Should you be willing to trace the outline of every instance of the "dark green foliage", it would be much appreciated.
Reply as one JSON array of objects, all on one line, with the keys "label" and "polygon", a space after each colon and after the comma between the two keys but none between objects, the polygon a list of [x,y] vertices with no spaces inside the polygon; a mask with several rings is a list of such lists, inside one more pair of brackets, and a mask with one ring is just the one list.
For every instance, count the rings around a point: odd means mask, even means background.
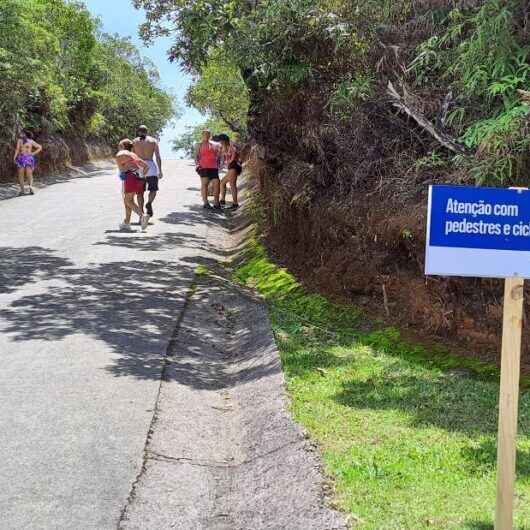
[{"label": "dark green foliage", "polygon": [[[321,171],[329,174],[316,180],[329,182],[335,180],[341,188],[375,173],[388,173],[391,181],[397,183],[395,176],[418,170],[417,160],[441,148],[447,159],[446,168],[456,179],[481,183],[524,183],[527,166],[528,141],[526,137],[528,107],[517,91],[530,88],[528,6],[519,0],[452,1],[372,0],[265,0],[261,1],[221,0],[194,2],[187,0],[136,0],[136,4],[147,9],[149,17],[142,30],[146,39],[169,34],[176,36],[171,56],[178,60],[204,84],[203,73],[212,67],[220,53],[238,67],[249,91],[250,99],[249,133],[254,139],[276,151],[289,144],[291,156],[313,163],[317,152],[326,149],[331,157],[342,150],[341,137],[349,130],[354,132],[365,152],[354,149],[359,154],[339,174],[329,175],[335,166],[333,159],[319,161]],[[424,131],[418,131],[413,122],[403,124],[400,116],[394,113],[386,95],[388,80],[399,86],[403,82],[419,97],[418,106],[432,123],[440,120],[447,133],[470,148],[470,155],[455,157]],[[312,136],[312,150],[305,144],[293,149],[301,134]],[[382,143],[377,161],[367,147],[379,139]],[[444,98],[451,91],[447,115],[440,116]],[[286,114],[292,117],[290,130],[275,130],[285,123]],[[330,138],[335,125],[338,138]],[[330,125],[318,131],[322,121]],[[410,142],[410,128],[416,141]]]},{"label": "dark green foliage", "polygon": [[55,135],[74,136],[81,139],[94,138],[113,145],[124,136],[132,134],[138,123],[146,123],[154,133],[160,131],[175,112],[173,99],[159,87],[157,70],[150,62],[142,58],[129,40],[100,33],[97,20],[92,17],[82,3],[68,0],[3,0],[0,4],[0,34],[5,36],[0,43],[0,114],[2,125],[0,143],[10,147],[22,128],[28,128],[34,131],[39,139]]}]

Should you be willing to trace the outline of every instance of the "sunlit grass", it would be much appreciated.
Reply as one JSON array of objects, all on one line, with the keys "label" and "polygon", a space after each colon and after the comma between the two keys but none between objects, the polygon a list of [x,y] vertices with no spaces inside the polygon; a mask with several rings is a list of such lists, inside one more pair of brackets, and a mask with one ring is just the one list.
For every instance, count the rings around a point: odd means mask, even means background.
[{"label": "sunlit grass", "polygon": [[[239,281],[256,287],[269,302],[270,313],[288,384],[294,416],[320,445],[326,470],[336,483],[335,504],[351,515],[352,526],[364,529],[449,529],[454,528],[484,530],[492,527],[495,499],[495,475],[498,383],[496,369],[489,365],[452,356],[442,349],[433,351],[404,342],[396,329],[369,327],[355,308],[333,304],[321,296],[305,292],[291,274],[270,262],[263,247],[253,241],[235,275]],[[530,395],[527,391],[521,398],[518,450],[518,474],[516,508],[516,528],[530,530]]]}]

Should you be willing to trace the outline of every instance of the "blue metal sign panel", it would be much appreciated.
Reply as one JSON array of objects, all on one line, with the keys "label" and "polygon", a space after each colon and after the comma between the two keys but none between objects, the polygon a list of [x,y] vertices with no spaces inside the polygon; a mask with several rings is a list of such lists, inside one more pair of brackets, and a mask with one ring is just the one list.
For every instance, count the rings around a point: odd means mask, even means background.
[{"label": "blue metal sign panel", "polygon": [[529,190],[437,185],[429,188],[429,200],[426,267],[426,274],[505,277],[512,276],[530,277],[530,194]]}]

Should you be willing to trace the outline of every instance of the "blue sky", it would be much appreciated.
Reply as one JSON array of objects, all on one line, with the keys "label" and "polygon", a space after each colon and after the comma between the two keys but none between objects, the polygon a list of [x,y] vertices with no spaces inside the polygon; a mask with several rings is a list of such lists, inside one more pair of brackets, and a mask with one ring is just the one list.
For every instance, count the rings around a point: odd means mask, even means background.
[{"label": "blue sky", "polygon": [[144,13],[133,8],[130,0],[83,0],[86,6],[92,14],[101,18],[104,31],[130,37],[140,50],[143,55],[149,57],[156,65],[160,72],[162,86],[170,90],[178,96],[184,111],[183,115],[176,123],[165,130],[160,141],[163,158],[176,158],[177,156],[171,149],[171,140],[184,131],[186,126],[200,123],[204,119],[196,110],[184,107],[183,98],[191,81],[190,77],[181,71],[177,64],[168,62],[167,51],[171,44],[171,39],[158,39],[151,47],[146,47],[138,36],[138,27],[144,20]]}]

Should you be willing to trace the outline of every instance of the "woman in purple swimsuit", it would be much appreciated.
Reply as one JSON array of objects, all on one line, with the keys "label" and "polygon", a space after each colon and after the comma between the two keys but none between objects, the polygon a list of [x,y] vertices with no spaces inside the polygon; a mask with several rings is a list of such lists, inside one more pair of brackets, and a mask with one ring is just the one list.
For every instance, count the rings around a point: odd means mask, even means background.
[{"label": "woman in purple swimsuit", "polygon": [[33,174],[35,167],[35,156],[41,152],[42,152],[42,146],[35,142],[32,138],[32,134],[28,131],[24,131],[17,142],[14,158],[14,162],[18,170],[18,180],[20,187],[19,195],[25,195],[25,179],[27,176],[29,187],[29,193],[33,196]]}]

